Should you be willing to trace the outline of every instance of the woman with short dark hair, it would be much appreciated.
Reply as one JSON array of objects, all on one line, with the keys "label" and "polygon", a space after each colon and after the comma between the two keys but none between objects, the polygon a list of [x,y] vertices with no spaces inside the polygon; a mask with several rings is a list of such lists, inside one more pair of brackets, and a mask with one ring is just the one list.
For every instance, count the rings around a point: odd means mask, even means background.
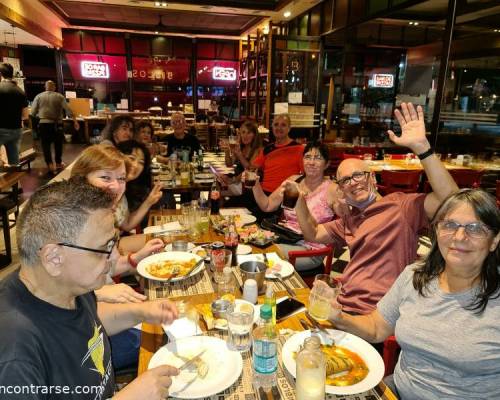
[{"label": "woman with short dark hair", "polygon": [[392,378],[386,380],[397,392],[401,399],[500,399],[500,330],[499,326],[500,308],[500,212],[493,197],[484,191],[475,189],[463,189],[447,198],[437,211],[432,224],[432,248],[424,261],[408,266],[401,274],[387,294],[380,300],[375,311],[368,315],[354,316],[340,311],[336,300],[332,301],[331,319],[337,328],[351,332],[371,342],[381,342],[394,333],[402,350]]},{"label": "woman with short dark hair", "polygon": [[131,116],[127,115],[117,115],[112,118],[105,127],[103,131],[103,135],[104,139],[101,144],[116,146],[118,143],[132,139],[134,131],[134,120]]}]

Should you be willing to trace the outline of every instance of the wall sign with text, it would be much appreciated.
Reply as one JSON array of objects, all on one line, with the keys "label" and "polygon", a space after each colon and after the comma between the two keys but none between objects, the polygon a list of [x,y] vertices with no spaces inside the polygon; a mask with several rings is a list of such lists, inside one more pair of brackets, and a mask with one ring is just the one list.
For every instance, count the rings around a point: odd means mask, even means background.
[{"label": "wall sign with text", "polygon": [[219,67],[217,66],[213,68],[212,77],[214,80],[235,81],[237,78],[237,72],[235,68],[229,68]]},{"label": "wall sign with text", "polygon": [[383,88],[392,88],[394,85],[394,75],[390,74],[374,74],[371,81],[370,80],[369,85],[370,87]]},{"label": "wall sign with text", "polygon": [[110,74],[109,73],[109,68],[107,63],[91,61],[81,61],[81,73],[83,77],[88,78],[109,78]]}]

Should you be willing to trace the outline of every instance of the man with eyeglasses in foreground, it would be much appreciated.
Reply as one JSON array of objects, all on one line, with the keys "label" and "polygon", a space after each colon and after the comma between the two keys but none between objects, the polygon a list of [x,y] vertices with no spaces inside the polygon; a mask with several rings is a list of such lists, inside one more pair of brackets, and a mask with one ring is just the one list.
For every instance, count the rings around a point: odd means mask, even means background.
[{"label": "man with eyeglasses in foreground", "polygon": [[339,248],[347,246],[350,252],[350,260],[341,277],[343,289],[338,299],[344,311],[355,314],[367,314],[375,308],[377,303],[388,290],[404,268],[416,259],[418,244],[418,232],[427,227],[429,221],[445,198],[459,189],[451,176],[433,152],[426,136],[423,110],[419,105],[416,110],[411,103],[401,103],[401,111],[395,109],[395,116],[401,127],[401,136],[396,136],[393,131],[388,131],[390,139],[397,145],[408,147],[418,156],[434,192],[426,194],[418,193],[392,193],[383,197],[377,192],[375,176],[364,161],[357,159],[346,159],[338,166],[336,180],[339,187],[337,200],[334,206],[336,214],[341,217],[337,220],[318,225],[310,214],[301,193],[296,208],[299,223],[306,240],[322,243],[332,243]]},{"label": "man with eyeglasses in foreground", "polygon": [[157,324],[171,322],[179,315],[174,305],[166,300],[127,304],[97,303],[93,292],[105,283],[106,276],[119,254],[116,248],[117,239],[111,207],[113,200],[109,195],[78,177],[46,186],[34,193],[18,218],[17,235],[21,268],[10,275],[0,285],[0,323],[2,328],[0,335],[0,398],[5,394],[24,399],[145,399],[163,399],[167,397],[172,375],[177,375],[177,369],[166,365],[147,371],[114,395],[114,376],[108,335],[113,335],[144,321]]}]

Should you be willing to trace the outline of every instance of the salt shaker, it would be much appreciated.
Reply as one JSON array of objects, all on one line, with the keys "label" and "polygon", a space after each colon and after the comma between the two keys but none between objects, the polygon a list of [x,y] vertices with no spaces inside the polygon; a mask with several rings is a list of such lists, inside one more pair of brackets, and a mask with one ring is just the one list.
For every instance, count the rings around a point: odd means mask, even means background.
[{"label": "salt shaker", "polygon": [[258,294],[257,281],[253,279],[248,279],[244,282],[243,293],[243,299],[253,304],[257,303]]}]

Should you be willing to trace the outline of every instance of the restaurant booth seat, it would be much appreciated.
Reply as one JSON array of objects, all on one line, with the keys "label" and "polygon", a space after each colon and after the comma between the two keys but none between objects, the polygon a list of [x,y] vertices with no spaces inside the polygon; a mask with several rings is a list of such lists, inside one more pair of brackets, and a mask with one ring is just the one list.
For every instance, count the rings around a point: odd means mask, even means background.
[{"label": "restaurant booth seat", "polygon": [[422,171],[394,171],[382,170],[381,173],[381,179],[382,183],[378,185],[379,191],[384,195],[396,192],[411,193],[418,192]]},{"label": "restaurant booth seat", "polygon": [[326,257],[324,263],[316,268],[310,270],[304,271],[298,271],[299,274],[304,281],[309,287],[313,286],[315,276],[318,274],[330,274],[332,265],[333,255],[333,246],[328,245],[323,248],[319,249],[308,250],[304,250],[288,251],[288,259],[291,264],[295,267],[296,259],[306,257],[308,258],[313,257],[322,256]]}]

